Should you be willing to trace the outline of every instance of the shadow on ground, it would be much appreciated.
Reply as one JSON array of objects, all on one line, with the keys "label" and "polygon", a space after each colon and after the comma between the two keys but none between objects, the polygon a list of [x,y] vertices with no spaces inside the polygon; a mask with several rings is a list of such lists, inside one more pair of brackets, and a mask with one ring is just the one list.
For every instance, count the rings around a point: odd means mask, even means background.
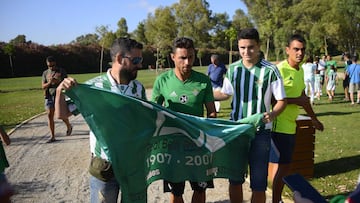
[{"label": "shadow on ground", "polygon": [[334,175],[348,172],[354,170],[359,169],[360,167],[360,155],[355,155],[357,156],[345,157],[341,158],[318,163],[314,164],[314,169],[315,173],[314,178],[318,178],[325,177],[330,175]]}]

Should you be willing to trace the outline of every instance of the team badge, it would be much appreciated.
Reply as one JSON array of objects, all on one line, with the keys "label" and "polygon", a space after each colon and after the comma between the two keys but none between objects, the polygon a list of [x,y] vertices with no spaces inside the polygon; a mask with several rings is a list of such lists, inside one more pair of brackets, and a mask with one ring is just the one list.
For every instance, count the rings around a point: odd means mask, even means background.
[{"label": "team badge", "polygon": [[180,104],[181,103],[187,103],[188,97],[185,95],[183,95],[179,97]]},{"label": "team badge", "polygon": [[257,80],[256,83],[259,87],[262,87],[263,83],[263,80]]},{"label": "team badge", "polygon": [[199,182],[198,185],[199,187],[205,189],[207,186],[207,182]]}]

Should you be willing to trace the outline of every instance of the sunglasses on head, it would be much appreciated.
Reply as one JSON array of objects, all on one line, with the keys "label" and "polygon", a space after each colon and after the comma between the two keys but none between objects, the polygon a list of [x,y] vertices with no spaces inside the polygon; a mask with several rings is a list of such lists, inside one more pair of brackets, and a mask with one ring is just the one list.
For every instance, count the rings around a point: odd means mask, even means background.
[{"label": "sunglasses on head", "polygon": [[142,63],[143,59],[142,57],[133,57],[125,56],[125,55],[122,57],[127,58],[132,62],[132,64],[136,65]]}]

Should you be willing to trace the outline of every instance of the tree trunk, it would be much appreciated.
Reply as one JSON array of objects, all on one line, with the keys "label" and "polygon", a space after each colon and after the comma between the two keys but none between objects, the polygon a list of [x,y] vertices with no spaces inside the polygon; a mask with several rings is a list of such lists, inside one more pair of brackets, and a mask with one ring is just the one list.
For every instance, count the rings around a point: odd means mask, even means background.
[{"label": "tree trunk", "polygon": [[103,57],[104,47],[104,42],[102,45],[101,54],[100,61],[100,65],[99,69],[100,69],[99,73],[102,74],[102,70],[103,64],[102,65],[103,61]]},{"label": "tree trunk", "polygon": [[229,59],[229,66],[232,62],[232,41],[230,38],[230,46]]},{"label": "tree trunk", "polygon": [[268,56],[270,44],[270,38],[269,37],[267,38],[266,51],[264,57],[266,61],[268,58]]},{"label": "tree trunk", "polygon": [[11,55],[9,55],[9,60],[11,69],[11,73],[12,77],[16,76],[14,74],[14,70],[13,66],[12,59]]},{"label": "tree trunk", "polygon": [[324,40],[324,49],[325,55],[328,55],[327,44],[327,40],[325,35]]}]

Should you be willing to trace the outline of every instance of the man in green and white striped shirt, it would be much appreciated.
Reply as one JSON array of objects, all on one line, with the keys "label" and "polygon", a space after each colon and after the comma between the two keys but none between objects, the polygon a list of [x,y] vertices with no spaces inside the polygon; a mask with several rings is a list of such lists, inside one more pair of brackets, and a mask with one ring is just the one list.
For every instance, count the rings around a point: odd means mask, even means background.
[{"label": "man in green and white striped shirt", "polygon": [[[228,99],[231,95],[233,96],[231,105],[232,109],[231,114],[231,119],[236,121],[247,117],[257,113],[263,113],[263,118],[265,125],[259,128],[254,139],[252,140],[249,155],[250,177],[250,186],[252,190],[252,198],[251,202],[260,202],[265,203],[266,197],[265,193],[267,186],[268,164],[271,139],[270,131],[272,127],[272,120],[283,111],[286,105],[285,92],[282,79],[280,74],[275,66],[269,62],[261,58],[259,33],[256,29],[251,28],[241,30],[238,34],[238,42],[239,52],[242,59],[230,65],[223,84],[221,91],[214,92],[214,96],[216,100],[223,100]],[[244,177],[240,177],[243,181],[238,181],[230,180],[229,193],[231,202],[242,202],[243,198],[242,191],[242,185],[245,180]],[[272,106],[272,98],[276,99],[276,103]]]}]

